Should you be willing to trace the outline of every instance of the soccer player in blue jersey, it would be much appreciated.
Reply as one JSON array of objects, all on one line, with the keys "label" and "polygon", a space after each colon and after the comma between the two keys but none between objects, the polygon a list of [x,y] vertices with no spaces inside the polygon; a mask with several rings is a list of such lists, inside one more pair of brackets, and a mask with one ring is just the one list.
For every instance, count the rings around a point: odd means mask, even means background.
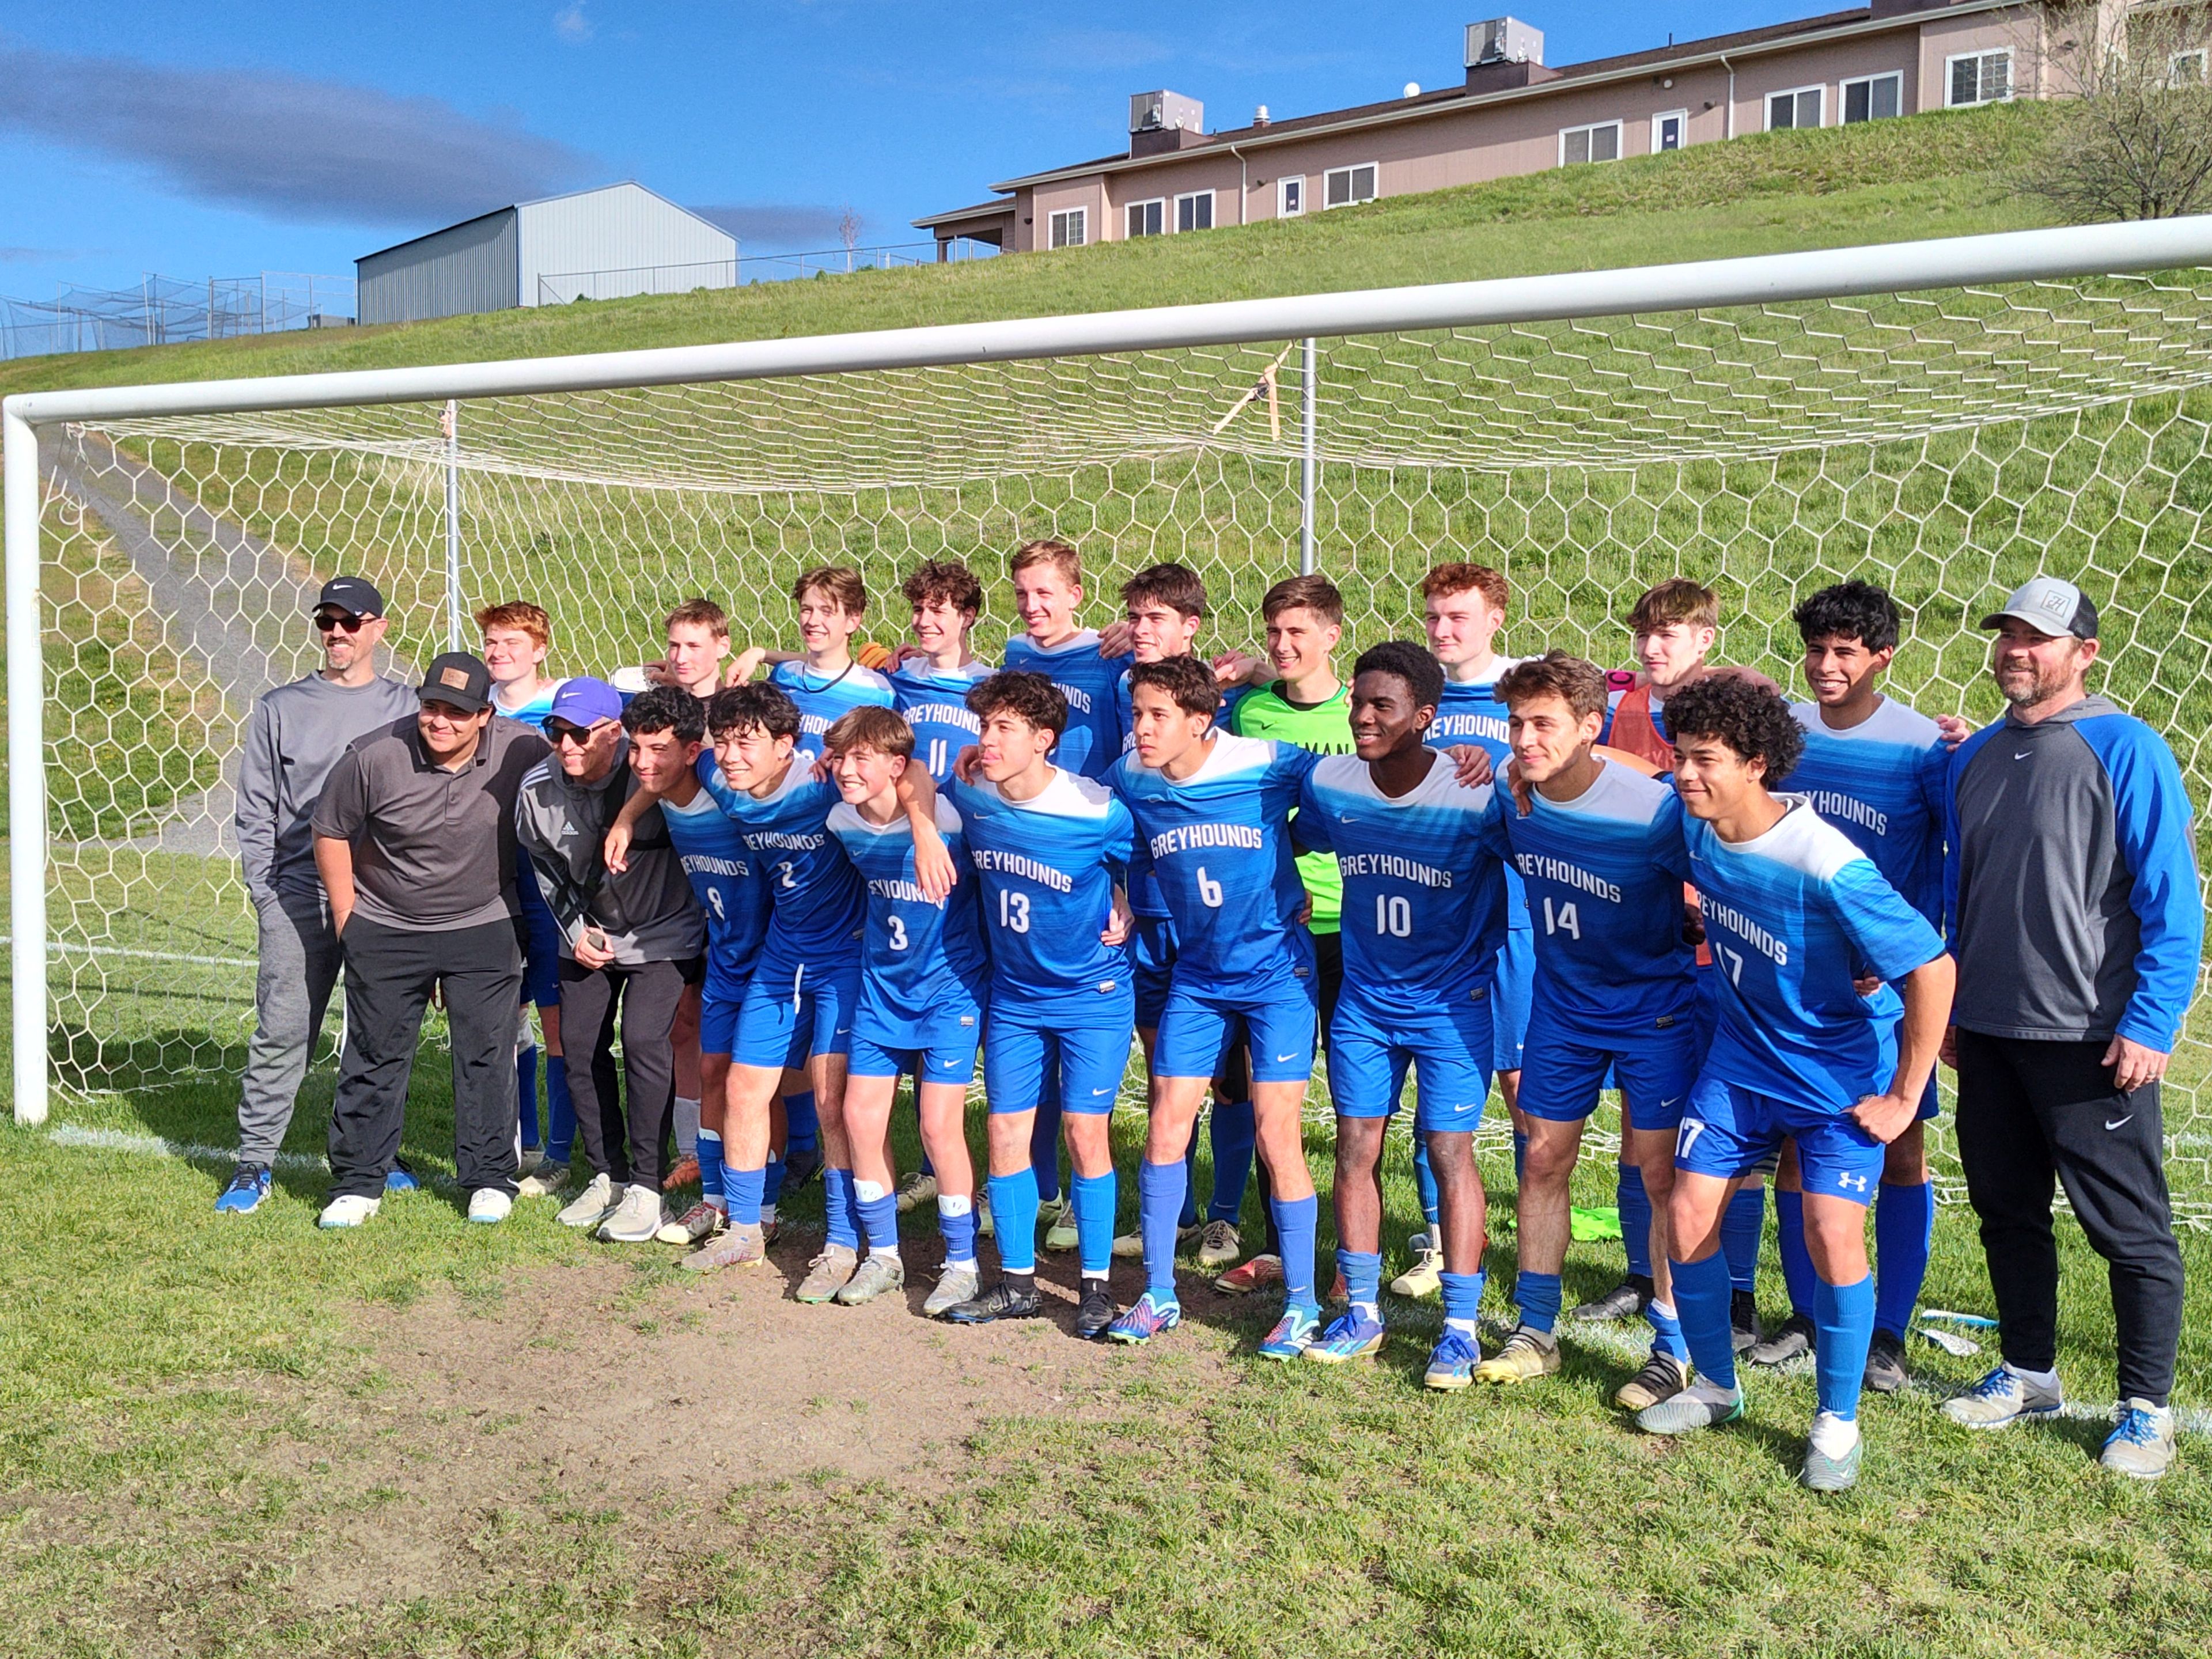
[{"label": "soccer player in blue jersey", "polygon": [[1518,1204],[1517,1326],[1499,1352],[1474,1369],[1475,1382],[1515,1385],[1557,1372],[1562,1267],[1570,1237],[1570,1184],[1584,1127],[1611,1073],[1624,1097],[1623,1147],[1652,1198],[1650,1241],[1656,1286],[1644,1310],[1656,1335],[1649,1360],[1616,1395],[1617,1404],[1640,1411],[1686,1385],[1688,1358],[1667,1275],[1667,1218],[1677,1127],[1702,1056],[1693,951],[1681,934],[1681,890],[1689,871],[1680,801],[1668,784],[1595,752],[1608,701],[1607,675],[1595,665],[1556,650],[1512,666],[1498,683],[1511,720],[1514,760],[1528,799],[1525,814],[1502,795],[1485,823],[1489,844],[1514,861],[1534,920],[1535,973],[1520,1102],[1530,1132]]},{"label": "soccer player in blue jersey", "polygon": [[[1886,880],[1936,927],[1942,928],[1943,799],[1950,751],[1936,723],[1878,690],[1899,641],[1902,618],[1891,595],[1870,583],[1850,581],[1820,590],[1797,606],[1794,614],[1804,646],[1803,673],[1813,700],[1791,704],[1806,743],[1789,785],[1871,859]],[[1916,1121],[1888,1145],[1875,1209],[1876,1311],[1865,1383],[1881,1392],[1894,1392],[1909,1380],[1904,1340],[1926,1274],[1935,1206],[1923,1128],[1939,1108],[1932,1079]],[[1812,1346],[1814,1278],[1806,1246],[1801,1187],[1792,1146],[1786,1145],[1774,1185],[1781,1261],[1791,1305],[1790,1319],[1750,1352],[1756,1363],[1780,1364]]]},{"label": "soccer player in blue jersey", "polygon": [[1461,786],[1450,763],[1423,741],[1446,683],[1431,653],[1407,641],[1391,641],[1364,651],[1355,662],[1349,720],[1355,754],[1322,757],[1301,787],[1297,832],[1303,845],[1334,854],[1341,874],[1344,979],[1329,1032],[1329,1080],[1337,1120],[1336,1206],[1339,1263],[1351,1304],[1305,1351],[1307,1359],[1334,1364],[1374,1353],[1382,1347],[1380,1163],[1386,1126],[1397,1109],[1409,1066],[1417,1073],[1416,1137],[1426,1143],[1439,1191],[1437,1223],[1445,1325],[1424,1378],[1431,1389],[1463,1389],[1480,1354],[1476,1328],[1484,1279],[1485,1195],[1471,1146],[1491,1089],[1494,985],[1506,923],[1504,864],[1482,834],[1492,789]]},{"label": "soccer player in blue jersey", "polygon": [[1082,1283],[1076,1334],[1093,1339],[1107,1330],[1117,1310],[1107,1287],[1117,1192],[1108,1130],[1128,1056],[1135,1011],[1126,942],[1129,919],[1115,890],[1135,845],[1131,814],[1109,788],[1054,766],[1049,758],[1068,714],[1064,694],[1041,672],[1009,671],[994,676],[969,694],[981,726],[974,781],[948,785],[975,878],[992,962],[984,1060],[989,1114],[989,1182],[1001,1263],[1000,1280],[945,1316],[969,1325],[1036,1315],[1035,1238],[1038,1200],[1032,1153],[1036,1108],[1049,1081],[1065,1103],[1064,1128],[1071,1159]]},{"label": "soccer player in blue jersey", "polygon": [[945,1251],[944,1272],[922,1311],[933,1318],[977,1294],[973,1170],[964,1138],[964,1104],[981,1036],[988,969],[972,869],[963,871],[964,844],[957,812],[942,799],[934,803],[934,822],[957,873],[951,893],[933,898],[920,885],[913,830],[899,797],[899,784],[914,761],[915,732],[893,711],[863,706],[839,718],[825,736],[842,802],[829,812],[828,826],[863,879],[866,894],[859,1001],[853,1019],[844,1107],[857,1202],[869,1253],[835,1299],[857,1306],[905,1283],[887,1135],[900,1076],[914,1076],[922,1139],[938,1174],[938,1206]]},{"label": "soccer player in blue jersey", "polygon": [[797,752],[809,763],[822,757],[827,728],[845,713],[860,706],[893,707],[895,699],[889,678],[854,659],[850,645],[866,615],[868,597],[860,573],[847,566],[820,566],[802,572],[791,587],[804,652],[799,659],[777,662],[769,671],[769,682],[783,690],[799,709],[802,720]]},{"label": "soccer player in blue jersey", "polygon": [[1289,744],[1227,735],[1214,729],[1221,689],[1206,665],[1186,655],[1139,664],[1131,671],[1133,746],[1107,777],[1129,810],[1176,943],[1173,969],[1152,1055],[1151,1117],[1139,1179],[1139,1222],[1148,1289],[1109,1331],[1116,1340],[1142,1343],[1181,1321],[1173,1268],[1188,1176],[1184,1158],[1206,1090],[1241,1027],[1249,1046],[1259,1155],[1270,1173],[1285,1285],[1285,1312],[1259,1349],[1263,1357],[1286,1360],[1304,1351],[1319,1330],[1313,1273],[1317,1202],[1302,1147],[1302,1106],[1315,1055],[1314,955],[1287,819],[1317,757]]},{"label": "soccer player in blue jersey", "polygon": [[[1916,1121],[1950,1012],[1955,973],[1936,931],[1883,879],[1871,860],[1800,796],[1774,793],[1768,781],[1784,781],[1803,750],[1802,731],[1778,695],[1738,677],[1708,677],[1668,700],[1692,871],[1715,964],[1716,1018],[1711,1042],[1680,1126],[1669,1219],[1672,1290],[1698,1381],[1638,1414],[1646,1431],[1680,1435],[1728,1421],[1742,1413],[1729,1325],[1730,1275],[1718,1239],[1722,1216],[1735,1191],[1790,1136],[1796,1140],[1808,1249],[1815,1267],[1815,1377],[1818,1405],[1801,1478],[1814,1491],[1840,1491],[1855,1484],[1864,1449],[1856,1416],[1875,1311],[1867,1262],[1864,1216],[1884,1165],[1884,1148]],[[1882,981],[1869,996],[1856,982],[1869,976]]]}]

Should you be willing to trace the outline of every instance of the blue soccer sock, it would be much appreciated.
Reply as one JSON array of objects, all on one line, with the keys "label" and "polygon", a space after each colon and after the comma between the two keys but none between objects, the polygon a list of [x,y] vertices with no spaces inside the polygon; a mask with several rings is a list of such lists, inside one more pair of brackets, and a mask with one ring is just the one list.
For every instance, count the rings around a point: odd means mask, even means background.
[{"label": "blue soccer sock", "polygon": [[1558,1273],[1541,1273],[1522,1268],[1516,1276],[1515,1296],[1521,1325],[1548,1334],[1555,1329],[1562,1300],[1561,1276]]},{"label": "blue soccer sock", "polygon": [[1471,1275],[1446,1272],[1438,1274],[1446,1327],[1470,1338],[1476,1336],[1480,1305],[1486,1281],[1486,1271],[1480,1270]]},{"label": "blue soccer sock", "polygon": [[1792,1314],[1811,1319],[1816,1276],[1806,1242],[1802,1192],[1777,1189],[1775,1194],[1778,1253]]},{"label": "blue soccer sock", "polygon": [[1930,1252],[1935,1208],[1932,1183],[1922,1182],[1908,1186],[1883,1183],[1878,1188],[1875,1218],[1876,1299],[1874,1328],[1902,1338],[1909,1328],[1925,1277]]},{"label": "blue soccer sock", "polygon": [[1147,1286],[1156,1305],[1177,1302],[1174,1275],[1177,1223],[1182,1200],[1187,1171],[1180,1158],[1164,1164],[1145,1160],[1139,1166],[1139,1225]]},{"label": "blue soccer sock", "polygon": [[520,1048],[516,1059],[520,1144],[525,1150],[538,1148],[540,1143],[537,1082],[538,1067],[539,1049],[534,1042]]},{"label": "blue soccer sock", "polygon": [[763,1205],[772,1211],[778,1205],[786,1172],[786,1161],[772,1148],[767,1153],[764,1168]]},{"label": "blue soccer sock", "polygon": [[1724,1256],[1717,1250],[1700,1262],[1689,1263],[1670,1259],[1673,1292],[1680,1325],[1686,1344],[1702,1380],[1717,1389],[1734,1391],[1736,1383],[1730,1319],[1731,1279]]},{"label": "blue soccer sock", "polygon": [[1686,1364],[1690,1358],[1678,1316],[1674,1309],[1660,1303],[1656,1297],[1646,1304],[1644,1316],[1655,1332],[1655,1347]]},{"label": "blue soccer sock", "polygon": [[1031,1165],[1040,1202],[1057,1202],[1061,1195],[1060,1162],[1063,1109],[1057,1082],[1048,1078],[1036,1112],[1031,1137]]},{"label": "blue soccer sock", "polygon": [[572,1159],[576,1127],[572,1097],[569,1091],[565,1056],[548,1054],[545,1062],[545,1088],[547,1103],[546,1153],[549,1161],[566,1166]]},{"label": "blue soccer sock", "polygon": [[1524,1181],[1526,1159],[1528,1146],[1528,1137],[1525,1133],[1516,1130],[1512,1133],[1512,1147],[1516,1192]]},{"label": "blue soccer sock", "polygon": [[818,1150],[819,1142],[819,1121],[814,1094],[809,1089],[784,1097],[787,1127],[786,1157],[793,1152]]},{"label": "blue soccer sock", "polygon": [[1209,1130],[1212,1156],[1212,1188],[1206,1218],[1238,1224],[1252,1170],[1256,1138],[1255,1115],[1252,1102],[1217,1102],[1212,1109]]},{"label": "blue soccer sock", "polygon": [[1438,1188],[1431,1166],[1425,1137],[1418,1133],[1414,1136],[1413,1166],[1419,1202],[1432,1242],[1440,1244],[1440,1216]]},{"label": "blue soccer sock", "polygon": [[824,1212],[828,1244],[857,1251],[860,1243],[851,1170],[831,1166],[823,1170]]},{"label": "blue soccer sock", "polygon": [[1654,1212],[1640,1166],[1627,1162],[1618,1164],[1617,1202],[1628,1276],[1650,1279],[1654,1274],[1649,1243]]},{"label": "blue soccer sock", "polygon": [[1071,1184],[1073,1209],[1077,1225],[1081,1276],[1087,1278],[1103,1278],[1109,1274],[1114,1229],[1118,1197],[1118,1180],[1110,1166],[1105,1174],[1094,1176],[1074,1175]]},{"label": "blue soccer sock", "polygon": [[765,1172],[762,1170],[742,1170],[726,1168],[724,1173],[724,1188],[732,1226],[757,1225],[761,1219]]},{"label": "blue soccer sock", "polygon": [[1380,1320],[1379,1302],[1382,1258],[1380,1252],[1356,1252],[1340,1247],[1336,1253],[1336,1264],[1346,1284],[1351,1305],[1355,1314],[1363,1313],[1370,1320]]},{"label": "blue soccer sock", "polygon": [[700,1167],[702,1200],[720,1208],[724,1207],[726,1187],[722,1137],[720,1132],[702,1127],[699,1133],[696,1153]]},{"label": "blue soccer sock", "polygon": [[988,1183],[994,1220],[994,1231],[1003,1270],[1028,1275],[1035,1271],[1035,1236],[1040,1201],[1034,1168],[1004,1176],[990,1175]]},{"label": "blue soccer sock", "polygon": [[1722,1252],[1727,1261],[1733,1289],[1749,1292],[1754,1289],[1765,1210],[1765,1190],[1763,1187],[1741,1189],[1731,1200],[1723,1215],[1721,1225]]},{"label": "blue soccer sock", "polygon": [[1281,1243],[1280,1259],[1284,1274],[1285,1306],[1318,1314],[1320,1305],[1315,1290],[1315,1267],[1318,1213],[1318,1195],[1310,1194],[1300,1200],[1273,1199],[1273,1206]]},{"label": "blue soccer sock", "polygon": [[974,1266],[979,1224],[973,1200],[964,1196],[940,1194],[937,1201],[939,1229],[944,1241],[945,1265],[948,1267]]},{"label": "blue soccer sock", "polygon": [[1196,1201],[1196,1183],[1195,1164],[1200,1139],[1200,1125],[1194,1121],[1183,1158],[1185,1173],[1184,1193],[1178,1217],[1178,1231],[1187,1231],[1197,1225],[1199,1217]]},{"label": "blue soccer sock", "polygon": [[1874,1325],[1875,1297],[1873,1278],[1869,1275],[1850,1285],[1837,1286],[1816,1280],[1814,1299],[1816,1394],[1820,1410],[1847,1420],[1855,1419]]},{"label": "blue soccer sock", "polygon": [[855,1179],[853,1185],[860,1231],[866,1238],[870,1255],[896,1256],[900,1247],[895,1194],[874,1182]]}]

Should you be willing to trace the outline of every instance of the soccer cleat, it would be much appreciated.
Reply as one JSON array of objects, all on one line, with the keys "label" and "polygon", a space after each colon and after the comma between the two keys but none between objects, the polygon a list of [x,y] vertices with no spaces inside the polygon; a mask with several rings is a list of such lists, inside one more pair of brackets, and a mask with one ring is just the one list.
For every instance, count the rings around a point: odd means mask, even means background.
[{"label": "soccer cleat", "polygon": [[384,1189],[387,1194],[418,1190],[422,1182],[412,1170],[401,1160],[395,1159],[394,1165],[385,1176]]},{"label": "soccer cleat", "polygon": [[1730,1304],[1731,1338],[1733,1351],[1740,1355],[1760,1341],[1763,1334],[1759,1316],[1755,1297],[1753,1292],[1739,1290],[1732,1291]]},{"label": "soccer cleat", "polygon": [[1141,1260],[1145,1255],[1141,1232],[1133,1231],[1114,1238],[1111,1248],[1111,1255],[1115,1258],[1127,1260]]},{"label": "soccer cleat", "polygon": [[377,1214],[380,1206],[380,1199],[349,1194],[332,1199],[319,1214],[317,1227],[325,1230],[338,1230],[360,1226]]},{"label": "soccer cleat", "polygon": [[1747,1351],[1749,1360],[1755,1364],[1774,1367],[1813,1352],[1816,1329],[1810,1316],[1793,1311],[1784,1323]]},{"label": "soccer cleat", "polygon": [[679,1260],[678,1266],[685,1270],[703,1273],[730,1267],[755,1267],[765,1258],[766,1243],[763,1228],[757,1224],[732,1225]]},{"label": "soccer cleat", "polygon": [[2161,1478],[2172,1466],[2177,1452],[2174,1414],[2170,1407],[2159,1407],[2141,1398],[2130,1398],[2119,1406],[2116,1427],[2105,1442],[2099,1461],[2104,1468],[2135,1479],[2148,1480]]},{"label": "soccer cleat", "polygon": [[1418,1233],[1408,1238],[1408,1248],[1413,1257],[1407,1270],[1391,1281],[1389,1287],[1393,1294],[1413,1300],[1436,1297],[1441,1292],[1442,1252],[1428,1233]]},{"label": "soccer cleat", "polygon": [[1181,1308],[1177,1301],[1156,1302],[1152,1292],[1148,1289],[1136,1304],[1113,1321],[1106,1330],[1109,1340],[1121,1344],[1143,1344],[1181,1322]]},{"label": "soccer cleat", "polygon": [[1379,1320],[1364,1318],[1355,1311],[1339,1316],[1316,1337],[1310,1340],[1304,1350],[1304,1357],[1318,1364],[1335,1364],[1376,1354],[1385,1344],[1385,1328]]},{"label": "soccer cleat", "polygon": [[1074,1334],[1085,1340],[1096,1340],[1103,1337],[1119,1314],[1118,1306],[1103,1279],[1085,1279],[1074,1328]]},{"label": "soccer cleat", "polygon": [[909,1175],[901,1185],[896,1195],[896,1209],[901,1215],[933,1201],[939,1196],[939,1184],[935,1176],[926,1171],[917,1170]]},{"label": "soccer cleat", "polygon": [[1686,1389],[1638,1412],[1637,1426],[1649,1433],[1673,1436],[1687,1434],[1729,1422],[1742,1415],[1743,1401],[1741,1389],[1728,1396],[1717,1397],[1707,1390],[1709,1385],[1701,1384],[1696,1389]]},{"label": "soccer cleat", "polygon": [[951,1309],[974,1298],[980,1289],[979,1274],[974,1267],[948,1268],[940,1272],[935,1287],[924,1303],[921,1310],[925,1317],[937,1318],[945,1315]]},{"label": "soccer cleat", "polygon": [[215,1207],[219,1213],[244,1215],[252,1212],[267,1198],[271,1188],[272,1172],[269,1166],[257,1164],[240,1163],[235,1169],[231,1181],[216,1201]]},{"label": "soccer cleat", "polygon": [[518,1189],[519,1197],[531,1198],[555,1196],[566,1188],[569,1174],[568,1165],[542,1160],[535,1169],[520,1181]]},{"label": "soccer cleat", "polygon": [[696,1156],[688,1154],[680,1158],[664,1177],[661,1186],[662,1192],[673,1192],[684,1186],[697,1183],[701,1178],[700,1166]]},{"label": "soccer cleat", "polygon": [[1200,1230],[1195,1253],[1195,1263],[1200,1270],[1210,1273],[1234,1265],[1241,1255],[1241,1237],[1236,1223],[1217,1219],[1207,1221]]},{"label": "soccer cleat", "polygon": [[[1317,1311],[1295,1306],[1286,1307],[1278,1322],[1256,1350],[1260,1358],[1277,1361],[1289,1361],[1309,1352],[1322,1333]],[[1376,1326],[1376,1346],[1381,1344],[1381,1327]]]},{"label": "soccer cleat", "polygon": [[1049,1252],[1062,1253],[1079,1249],[1080,1238],[1071,1197],[1064,1196],[1052,1204],[1040,1206],[1040,1221],[1045,1227],[1042,1246]]},{"label": "soccer cleat", "polygon": [[1689,1384],[1688,1367],[1682,1361],[1655,1346],[1638,1371],[1616,1391],[1613,1403],[1626,1409],[1639,1413],[1673,1398]]},{"label": "soccer cleat", "polygon": [[601,1242],[628,1244],[653,1243],[667,1219],[659,1193],[647,1185],[634,1184],[626,1187],[618,1202],[595,1231],[594,1237]]},{"label": "soccer cleat", "polygon": [[861,1306],[882,1295],[902,1288],[904,1284],[904,1267],[902,1260],[896,1255],[872,1251],[842,1286],[836,1291],[833,1299],[842,1306]]},{"label": "soccer cleat", "polygon": [[790,1152],[787,1155],[782,1191],[787,1195],[793,1194],[820,1175],[823,1166],[823,1157],[818,1146]]},{"label": "soccer cleat", "polygon": [[763,1246],[772,1245],[781,1235],[783,1224],[779,1218],[767,1212],[769,1207],[764,1206],[763,1217],[760,1224]]},{"label": "soccer cleat", "polygon": [[1893,1333],[1879,1329],[1873,1333],[1863,1381],[1866,1389],[1882,1394],[1896,1393],[1906,1386],[1910,1379],[1903,1341]]},{"label": "soccer cleat", "polygon": [[528,1176],[538,1169],[546,1161],[543,1146],[521,1148],[519,1152],[517,1168],[518,1179]]},{"label": "soccer cleat", "polygon": [[726,1213],[721,1209],[702,1200],[694,1204],[678,1218],[664,1224],[657,1235],[659,1243],[691,1249],[721,1231],[726,1224]]},{"label": "soccer cleat", "polygon": [[1642,1315],[1652,1297],[1652,1281],[1645,1276],[1632,1276],[1596,1300],[1579,1305],[1572,1310],[1571,1317],[1584,1322],[1611,1322]]},{"label": "soccer cleat", "polygon": [[796,1299],[804,1304],[818,1304],[830,1301],[854,1274],[860,1263],[857,1253],[848,1246],[830,1244],[810,1261],[810,1272],[796,1291]]},{"label": "soccer cleat", "polygon": [[1283,1283],[1283,1277],[1279,1257],[1272,1254],[1261,1254],[1218,1276],[1213,1282],[1218,1290],[1231,1295],[1243,1295]]},{"label": "soccer cleat", "polygon": [[[1030,1275],[1003,1276],[998,1283],[969,1300],[948,1309],[943,1316],[948,1322],[975,1326],[1000,1320],[1034,1317],[1042,1313],[1042,1303]],[[1018,1285],[1017,1278],[1027,1282]]]},{"label": "soccer cleat", "polygon": [[580,1230],[597,1228],[612,1212],[619,1202],[610,1175],[602,1173],[595,1176],[579,1195],[556,1214],[556,1220],[563,1225]]},{"label": "soccer cleat", "polygon": [[1423,1377],[1425,1387],[1439,1391],[1458,1391],[1469,1387],[1475,1368],[1483,1361],[1477,1340],[1449,1327],[1433,1349]]},{"label": "soccer cleat", "polygon": [[1962,1395],[1944,1401],[1941,1410],[1955,1424],[1973,1429],[1990,1430],[2002,1428],[2022,1418],[2054,1416],[2063,1408],[2061,1391],[2031,1382],[2002,1363]]},{"label": "soccer cleat", "polygon": [[1498,1352],[1474,1367],[1472,1381],[1488,1384],[1510,1385],[1534,1381],[1559,1372],[1561,1361],[1556,1336],[1521,1326],[1516,1328]]},{"label": "soccer cleat", "polygon": [[505,1221],[512,1212],[513,1200],[505,1193],[495,1188],[483,1188],[473,1192],[467,1211],[467,1221],[480,1224],[495,1224]]},{"label": "soccer cleat", "polygon": [[1865,1443],[1863,1438],[1855,1441],[1850,1449],[1840,1457],[1830,1457],[1808,1441],[1800,1477],[1802,1485],[1813,1492],[1834,1492],[1850,1490],[1857,1481]]}]

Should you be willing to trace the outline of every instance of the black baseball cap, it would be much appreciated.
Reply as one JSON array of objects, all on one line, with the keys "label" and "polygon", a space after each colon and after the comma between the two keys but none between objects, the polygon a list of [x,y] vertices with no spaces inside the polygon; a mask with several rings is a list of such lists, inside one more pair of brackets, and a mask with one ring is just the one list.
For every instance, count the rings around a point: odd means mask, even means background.
[{"label": "black baseball cap", "polygon": [[468,653],[455,652],[439,654],[428,665],[417,695],[424,701],[433,700],[473,713],[489,705],[492,682],[489,668],[480,659]]},{"label": "black baseball cap", "polygon": [[356,617],[381,617],[386,614],[384,599],[377,588],[365,579],[350,576],[337,576],[323,585],[314,608],[335,607]]}]

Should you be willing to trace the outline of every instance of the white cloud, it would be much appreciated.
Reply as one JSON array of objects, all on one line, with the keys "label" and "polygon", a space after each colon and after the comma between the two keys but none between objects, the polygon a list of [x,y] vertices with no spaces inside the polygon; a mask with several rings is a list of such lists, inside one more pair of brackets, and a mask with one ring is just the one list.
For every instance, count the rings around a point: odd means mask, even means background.
[{"label": "white cloud", "polygon": [[592,39],[595,33],[594,26],[585,14],[585,0],[571,0],[552,17],[555,33],[562,40],[572,44],[582,44]]}]

